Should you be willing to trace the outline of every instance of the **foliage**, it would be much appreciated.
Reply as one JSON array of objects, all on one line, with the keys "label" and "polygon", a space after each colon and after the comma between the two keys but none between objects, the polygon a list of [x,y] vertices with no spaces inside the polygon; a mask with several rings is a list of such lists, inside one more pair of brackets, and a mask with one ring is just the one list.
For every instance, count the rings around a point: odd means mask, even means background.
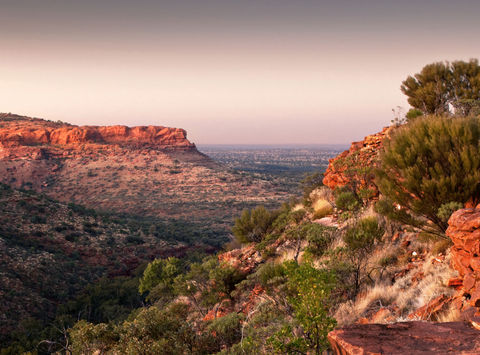
[{"label": "foliage", "polygon": [[232,229],[233,234],[241,243],[260,242],[265,235],[271,230],[272,224],[277,217],[277,213],[268,211],[265,207],[261,206],[251,210],[244,210],[239,218],[235,218],[235,223]]},{"label": "foliage", "polygon": [[[384,150],[381,155],[381,165],[377,172],[376,182],[384,198],[377,206],[378,211],[395,220],[435,233],[442,233],[447,229],[447,224],[438,214],[440,207],[445,203],[452,201],[464,203],[471,198],[475,199],[480,196],[479,186],[480,176],[480,124],[477,118],[469,118],[425,117],[414,121],[398,129],[391,139],[384,142]],[[430,224],[425,223],[430,220]]]},{"label": "foliage", "polygon": [[468,116],[480,100],[480,67],[477,59],[472,59],[468,62],[463,61],[445,62],[439,62],[426,65],[421,71],[413,76],[409,76],[401,85],[401,89],[404,94],[408,96],[408,102],[414,108],[426,114],[445,114],[450,113],[450,106],[452,106],[456,115],[463,116]]},{"label": "foliage", "polygon": [[231,292],[235,289],[235,285],[241,281],[244,277],[236,268],[228,264],[221,264],[211,270],[209,275],[211,280],[213,281],[213,285],[212,289],[214,292],[223,294],[230,297]]},{"label": "foliage", "polygon": [[102,324],[95,325],[83,321],[76,324],[70,331],[72,343],[73,354],[93,353],[94,349],[104,353],[139,354],[152,355],[157,354],[214,353],[220,350],[219,346],[210,332],[201,331],[195,332],[192,323],[187,321],[188,307],[182,304],[176,304],[162,310],[154,306],[142,309],[137,313],[133,320],[128,320],[117,326]]},{"label": "foliage", "polygon": [[418,109],[413,108],[409,110],[406,115],[406,120],[411,122],[412,121],[417,118],[423,116],[423,112],[422,111]]},{"label": "foliage", "polygon": [[326,251],[330,245],[333,240],[334,234],[336,229],[331,227],[327,227],[316,223],[307,223],[302,228],[302,232],[305,236],[308,243],[308,245],[305,250],[308,254],[318,257],[322,256]]},{"label": "foliage", "polygon": [[384,233],[384,229],[380,226],[376,217],[367,217],[358,221],[347,230],[343,238],[346,245],[345,253],[348,258],[352,268],[353,282],[353,296],[356,296],[364,279],[368,274],[367,270],[368,258],[376,243],[380,241]]},{"label": "foliage", "polygon": [[232,312],[232,313],[214,320],[208,327],[207,329],[215,334],[216,340],[220,342],[223,346],[230,347],[239,341],[241,336],[241,322],[242,318],[237,312]]},{"label": "foliage", "polygon": [[308,350],[314,351],[318,355],[328,348],[327,333],[333,329],[336,323],[334,319],[329,316],[329,298],[331,290],[335,287],[336,282],[335,275],[330,271],[315,268],[310,261],[300,264],[293,261],[285,262],[285,269],[289,291],[288,300],[294,312],[294,317],[302,329],[302,336],[295,336],[290,325],[283,328],[270,339],[276,351],[289,352],[304,352]]},{"label": "foliage", "polygon": [[258,268],[256,275],[260,283],[263,287],[267,287],[272,284],[279,280],[283,280],[285,274],[285,270],[282,264],[277,263],[273,262],[267,262]]},{"label": "foliage", "polygon": [[335,201],[336,206],[340,209],[346,211],[354,211],[358,209],[360,205],[360,204],[357,197],[354,192],[346,190],[347,191],[342,191],[337,194]]},{"label": "foliage", "polygon": [[166,298],[168,299],[173,293],[173,284],[175,277],[179,275],[183,270],[181,261],[178,258],[172,257],[165,259],[156,259],[150,263],[149,263],[144,272],[139,284],[139,292],[142,294],[149,292],[149,299],[157,301]]},{"label": "foliage", "polygon": [[376,241],[380,240],[384,232],[384,230],[378,223],[377,219],[374,217],[367,217],[360,220],[354,225],[347,230],[344,236],[344,241],[346,244],[348,249],[354,252],[359,252],[362,250],[368,251],[372,249]]},{"label": "foliage", "polygon": [[463,203],[457,202],[449,202],[443,204],[439,207],[437,215],[443,222],[447,223],[451,215],[456,211],[464,207]]}]

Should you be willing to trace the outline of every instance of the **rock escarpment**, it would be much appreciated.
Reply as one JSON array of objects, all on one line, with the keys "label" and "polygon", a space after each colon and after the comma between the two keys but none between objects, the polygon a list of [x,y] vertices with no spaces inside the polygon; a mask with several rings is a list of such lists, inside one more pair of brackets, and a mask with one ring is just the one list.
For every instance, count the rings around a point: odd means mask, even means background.
[{"label": "rock escarpment", "polygon": [[394,127],[385,127],[381,132],[367,136],[361,141],[352,143],[350,148],[329,161],[329,165],[324,175],[323,183],[333,190],[338,187],[342,187],[348,185],[357,190],[364,188],[371,189],[374,195],[378,195],[378,190],[373,181],[373,169],[378,163],[379,154],[382,146],[382,142],[391,132]]},{"label": "rock escarpment", "polygon": [[232,172],[197,150],[194,144],[189,141],[183,129],[154,126],[129,127],[123,126],[79,126],[10,114],[0,114],[0,181],[13,187],[36,190],[62,202],[74,203],[100,210],[166,218],[186,219],[210,226],[215,230],[228,231],[233,217],[239,214],[247,204],[268,204],[277,201],[287,194],[265,179],[248,179]]},{"label": "rock escarpment", "polygon": [[57,156],[65,156],[78,150],[93,149],[100,149],[104,146],[115,146],[134,148],[149,148],[161,150],[182,150],[186,151],[195,149],[195,145],[187,140],[186,131],[182,129],[159,126],[139,126],[135,127],[119,126],[78,126],[7,114],[0,114],[0,158],[7,159],[23,158],[27,157],[42,158],[48,155]]},{"label": "rock escarpment", "polygon": [[475,208],[467,208],[456,211],[449,219],[449,226],[447,230],[447,235],[453,241],[453,245],[451,249],[452,259],[452,266],[459,272],[460,278],[450,280],[450,284],[459,290],[458,296],[456,300],[457,307],[462,311],[466,311],[470,308],[474,307],[478,316],[480,309],[480,204]]}]

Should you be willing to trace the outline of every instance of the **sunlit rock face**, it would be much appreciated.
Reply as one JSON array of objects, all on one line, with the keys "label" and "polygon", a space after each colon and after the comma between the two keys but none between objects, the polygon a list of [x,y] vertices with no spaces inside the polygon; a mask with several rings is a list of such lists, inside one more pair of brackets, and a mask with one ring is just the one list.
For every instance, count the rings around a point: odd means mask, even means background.
[{"label": "sunlit rock face", "polygon": [[324,175],[323,184],[332,189],[349,185],[355,185],[357,189],[368,188],[372,190],[374,195],[378,195],[378,190],[373,181],[372,177],[361,173],[363,167],[373,167],[377,166],[383,140],[391,133],[392,127],[386,127],[380,132],[367,136],[361,141],[352,143],[350,148],[329,161],[329,165]]},{"label": "sunlit rock face", "polygon": [[5,114],[0,114],[0,158],[43,157],[47,154],[64,156],[66,151],[72,154],[78,150],[84,150],[86,145],[89,149],[105,149],[112,145],[123,147],[139,147],[163,150],[194,150],[196,145],[188,141],[186,131],[182,129],[159,126],[139,126],[135,127],[119,126],[78,126],[62,123]]},{"label": "sunlit rock face", "polygon": [[329,333],[328,339],[335,354],[339,355],[374,354],[456,354],[480,354],[480,331],[469,323],[465,322],[434,323],[416,321],[418,322],[406,322],[390,324],[358,324],[335,330]]},{"label": "sunlit rock face", "polygon": [[450,237],[454,244],[451,249],[452,259],[452,265],[459,273],[460,277],[449,282],[458,289],[458,295],[456,304],[461,311],[465,311],[469,308],[473,307],[478,314],[480,307],[480,204],[475,208],[467,208],[456,211],[449,219],[449,226],[446,232],[448,237]]}]

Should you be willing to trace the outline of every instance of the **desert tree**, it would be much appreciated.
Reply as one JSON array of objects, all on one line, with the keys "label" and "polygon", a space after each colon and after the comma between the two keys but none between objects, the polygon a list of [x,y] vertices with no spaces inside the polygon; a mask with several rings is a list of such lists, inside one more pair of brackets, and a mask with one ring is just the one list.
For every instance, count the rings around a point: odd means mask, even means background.
[{"label": "desert tree", "polygon": [[408,102],[414,109],[419,110],[426,115],[432,114],[441,115],[452,113],[458,116],[468,116],[475,108],[479,106],[480,98],[480,67],[477,59],[471,59],[470,61],[438,62],[429,64],[423,67],[420,72],[412,76],[408,76],[406,80],[402,82],[401,89],[404,94],[408,97]]}]

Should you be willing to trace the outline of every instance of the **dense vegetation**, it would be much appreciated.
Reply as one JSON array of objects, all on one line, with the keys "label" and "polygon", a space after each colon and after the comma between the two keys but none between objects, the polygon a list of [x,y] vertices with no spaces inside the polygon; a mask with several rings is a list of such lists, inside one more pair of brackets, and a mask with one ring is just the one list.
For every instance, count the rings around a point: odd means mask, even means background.
[{"label": "dense vegetation", "polygon": [[[56,339],[57,328],[72,325],[78,318],[96,322],[126,318],[131,311],[142,304],[142,298],[138,293],[138,278],[133,276],[155,257],[173,255],[180,256],[193,255],[192,250],[213,252],[218,245],[218,232],[204,229],[197,225],[180,221],[164,221],[153,218],[113,214],[105,214],[73,204],[63,204],[29,190],[16,190],[0,183],[0,292],[2,301],[0,305],[0,341],[3,349],[12,346],[10,353],[17,354],[23,349],[34,349],[42,339]],[[47,324],[53,325],[45,330]]]},{"label": "dense vegetation", "polygon": [[[139,292],[147,298],[148,306],[132,314],[126,321],[96,324],[85,322],[78,322],[70,332],[74,354],[100,349],[107,353],[183,354],[238,353],[319,353],[328,348],[327,333],[337,324],[331,313],[339,303],[354,298],[363,284],[370,282],[368,276],[372,271],[366,261],[373,248],[380,243],[384,231],[376,217],[362,218],[342,231],[310,222],[314,207],[296,210],[292,202],[277,210],[267,210],[261,207],[245,212],[236,221],[234,231],[239,240],[261,256],[249,257],[256,260],[253,267],[247,270],[237,267],[215,256],[207,257],[203,261],[189,264],[174,258],[156,260],[148,265],[140,281]],[[293,245],[293,258],[279,263],[274,261],[282,244]],[[344,247],[335,247],[333,242],[339,238],[344,240]],[[260,300],[251,297],[256,294],[261,294]],[[315,206],[314,200],[308,204]]]},{"label": "dense vegetation", "polygon": [[381,167],[377,173],[377,183],[384,198],[380,202],[379,209],[392,218],[434,233],[443,233],[447,227],[447,218],[441,213],[441,209],[445,209],[444,204],[458,203],[462,204],[471,199],[475,201],[480,197],[480,122],[478,118],[438,117],[428,117],[416,120],[396,130],[391,139],[384,142],[385,148],[381,158]]}]

